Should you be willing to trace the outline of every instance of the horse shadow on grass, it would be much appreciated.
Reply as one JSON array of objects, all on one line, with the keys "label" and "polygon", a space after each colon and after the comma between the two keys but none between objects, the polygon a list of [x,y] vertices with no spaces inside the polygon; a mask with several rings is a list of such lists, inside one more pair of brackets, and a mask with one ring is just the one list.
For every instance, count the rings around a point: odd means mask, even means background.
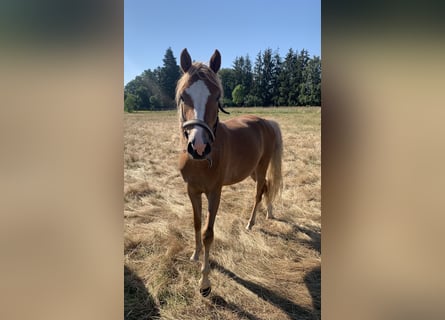
[{"label": "horse shadow on grass", "polygon": [[[259,229],[260,232],[268,236],[276,238],[280,238],[287,241],[291,240],[308,246],[314,250],[321,254],[321,233],[317,230],[315,231],[306,227],[297,225],[292,222],[279,218],[274,218],[275,221],[281,222],[286,224],[291,225],[292,229],[290,232],[284,233],[275,233],[262,228]],[[298,239],[297,234],[299,232],[306,234],[311,240]]]},{"label": "horse shadow on grass", "polygon": [[319,320],[321,317],[321,267],[319,266],[310,271],[304,278],[305,283],[311,295],[312,299],[312,303],[314,311],[314,312]]},{"label": "horse shadow on grass", "polygon": [[157,306],[154,299],[147,289],[143,281],[136,273],[126,266],[124,266],[124,320],[152,320],[160,318],[159,308]]},{"label": "horse shadow on grass", "polygon": [[[261,285],[248,280],[242,279],[233,272],[229,270],[212,260],[211,265],[212,269],[216,270],[225,275],[252,292],[264,301],[272,304],[284,311],[290,319],[314,319],[314,313],[312,310],[305,308]],[[217,299],[216,304],[228,309],[235,311],[238,311],[239,307],[228,304],[225,300],[218,296],[214,296],[213,299]],[[237,314],[243,315],[246,318],[253,320],[260,319],[248,313],[244,311]],[[312,296],[317,295],[311,293]]]},{"label": "horse shadow on grass", "polygon": [[242,309],[236,305],[232,303],[227,302],[225,299],[218,295],[212,295],[210,299],[210,300],[216,307],[228,310],[236,314],[241,318],[245,318],[249,320],[259,320],[261,319],[248,312]]}]

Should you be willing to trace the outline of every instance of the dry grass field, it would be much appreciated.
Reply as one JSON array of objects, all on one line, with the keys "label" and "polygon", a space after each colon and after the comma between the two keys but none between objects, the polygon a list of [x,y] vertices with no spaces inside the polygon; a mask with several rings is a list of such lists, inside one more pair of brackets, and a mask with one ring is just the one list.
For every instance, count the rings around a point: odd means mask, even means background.
[{"label": "dry grass field", "polygon": [[[199,292],[200,265],[189,260],[194,248],[193,218],[191,205],[186,193],[186,188],[177,168],[178,153],[180,152],[178,119],[176,111],[125,114],[124,143],[125,171],[124,211],[125,271],[125,319],[320,319],[321,214],[320,175],[321,166],[320,107],[308,108],[259,108],[229,109],[231,115],[220,114],[221,120],[242,114],[251,113],[278,121],[281,127],[284,142],[283,165],[284,188],[274,207],[275,220],[266,220],[264,208],[258,212],[256,224],[250,232],[245,229],[254,200],[255,184],[250,178],[238,184],[224,187],[214,230],[215,236],[210,255],[212,291],[209,297],[203,298]],[[203,215],[206,215],[206,201],[203,195]]]}]

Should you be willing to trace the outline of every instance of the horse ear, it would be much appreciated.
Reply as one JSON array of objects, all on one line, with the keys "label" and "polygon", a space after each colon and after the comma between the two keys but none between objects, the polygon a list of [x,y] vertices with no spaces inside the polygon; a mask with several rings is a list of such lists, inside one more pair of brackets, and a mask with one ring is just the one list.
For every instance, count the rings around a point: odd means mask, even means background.
[{"label": "horse ear", "polygon": [[220,68],[221,64],[221,57],[220,52],[216,49],[214,53],[210,59],[210,67],[216,74]]},{"label": "horse ear", "polygon": [[185,74],[188,71],[192,64],[191,58],[186,48],[185,47],[181,53],[180,59],[181,67],[181,68]]}]

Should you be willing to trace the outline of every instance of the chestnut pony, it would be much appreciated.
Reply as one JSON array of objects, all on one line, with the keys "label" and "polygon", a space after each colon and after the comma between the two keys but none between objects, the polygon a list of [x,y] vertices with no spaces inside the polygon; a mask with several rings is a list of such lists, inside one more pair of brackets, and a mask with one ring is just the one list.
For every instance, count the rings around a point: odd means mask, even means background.
[{"label": "chestnut pony", "polygon": [[[277,122],[250,115],[245,115],[221,122],[218,116],[219,110],[226,113],[219,101],[223,94],[221,83],[217,74],[221,64],[221,56],[218,50],[213,53],[208,66],[198,62],[193,63],[186,48],[181,53],[180,62],[183,73],[177,84],[176,97],[180,123],[182,142],[185,147],[179,158],[179,169],[187,186],[187,191],[193,208],[196,248],[190,260],[198,261],[201,250],[204,244],[204,259],[201,271],[200,291],[203,296],[209,295],[211,287],[208,275],[210,271],[209,252],[214,236],[213,228],[220,201],[222,186],[238,183],[250,176],[256,183],[256,194],[250,218],[246,228],[250,230],[254,224],[257,208],[264,194],[267,207],[267,218],[272,218],[272,202],[282,187],[281,162],[283,146],[281,132]],[[201,221],[202,201],[201,196],[204,192],[208,201],[208,216],[201,236]]]}]

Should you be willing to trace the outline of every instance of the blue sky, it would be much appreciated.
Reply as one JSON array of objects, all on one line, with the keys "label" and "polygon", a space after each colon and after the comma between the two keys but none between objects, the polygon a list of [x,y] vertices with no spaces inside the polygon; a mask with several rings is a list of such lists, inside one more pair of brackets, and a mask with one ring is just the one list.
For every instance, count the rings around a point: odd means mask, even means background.
[{"label": "blue sky", "polygon": [[257,53],[267,48],[279,51],[280,56],[284,57],[290,47],[296,50],[307,49],[310,55],[321,56],[321,0],[225,0],[221,1],[197,0],[125,0],[124,5],[124,84],[147,69],[154,69],[161,65],[166,49],[171,47],[178,63],[181,50],[187,48],[193,60],[207,62],[216,48],[222,53],[222,68],[230,68],[236,56],[249,55],[253,64]]}]

